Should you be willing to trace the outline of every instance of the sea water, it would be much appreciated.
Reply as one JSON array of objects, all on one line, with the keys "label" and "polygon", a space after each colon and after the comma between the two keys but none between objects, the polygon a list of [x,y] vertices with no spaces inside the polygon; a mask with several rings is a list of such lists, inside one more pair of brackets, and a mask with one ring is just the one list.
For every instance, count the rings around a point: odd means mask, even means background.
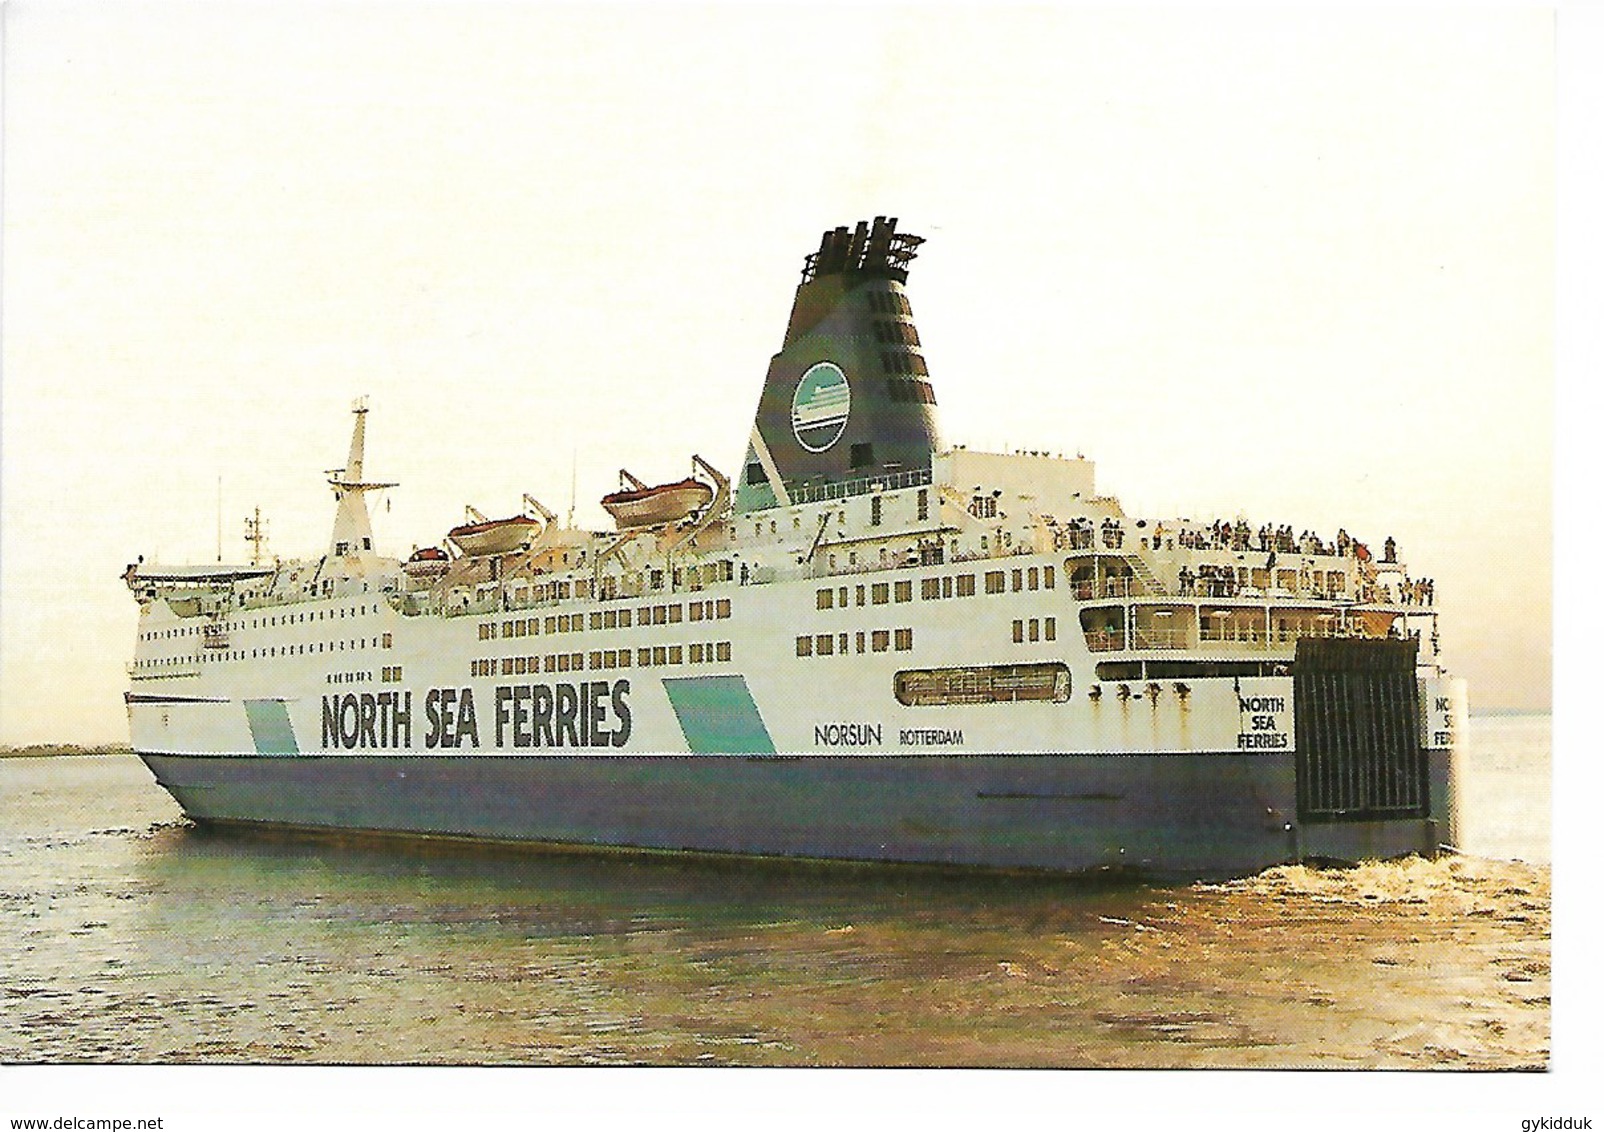
[{"label": "sea water", "polygon": [[1175,886],[625,855],[441,852],[204,833],[193,828],[133,756],[0,759],[0,1063],[326,1063],[944,1066],[1533,1068],[1546,1064],[1549,1035],[1549,718],[1473,718],[1462,856],[1326,870],[1287,867],[1226,884]]}]

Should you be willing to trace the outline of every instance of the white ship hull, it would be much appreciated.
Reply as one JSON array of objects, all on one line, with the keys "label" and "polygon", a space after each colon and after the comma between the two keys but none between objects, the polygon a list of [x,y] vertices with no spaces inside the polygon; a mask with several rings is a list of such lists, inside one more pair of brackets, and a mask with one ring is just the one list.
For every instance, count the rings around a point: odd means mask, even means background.
[{"label": "white ship hull", "polygon": [[[360,406],[324,557],[270,567],[127,571],[142,611],[128,703],[133,745],[190,816],[204,822],[510,842],[1068,870],[1121,867],[1195,876],[1242,872],[1293,859],[1429,853],[1458,841],[1455,792],[1465,733],[1465,688],[1441,667],[1432,588],[1389,557],[1384,570],[1344,530],[1331,540],[1233,521],[1133,520],[1095,485],[1090,461],[942,448],[902,282],[918,241],[883,220],[829,233],[808,263],[782,351],[772,359],[738,486],[704,464],[718,491],[694,523],[605,533],[545,525],[537,545],[477,543],[432,582],[375,553],[365,496],[362,466],[365,408]],[[500,536],[505,523],[458,529],[452,538]]]}]

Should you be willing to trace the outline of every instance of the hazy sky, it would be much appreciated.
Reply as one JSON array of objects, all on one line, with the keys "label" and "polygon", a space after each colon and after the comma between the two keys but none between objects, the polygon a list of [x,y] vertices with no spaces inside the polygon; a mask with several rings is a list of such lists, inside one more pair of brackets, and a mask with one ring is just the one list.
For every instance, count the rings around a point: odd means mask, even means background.
[{"label": "hazy sky", "polygon": [[221,476],[224,558],[243,561],[242,519],[260,505],[276,554],[320,554],[334,509],[321,472],[344,461],[352,397],[370,395],[368,474],[402,483],[374,518],[381,550],[437,542],[467,504],[505,515],[527,490],[563,512],[576,479],[579,520],[596,523],[620,465],[651,481],[682,476],[693,451],[735,474],[769,357],[778,347],[803,258],[825,228],[888,213],[927,239],[908,287],[950,442],[1084,452],[1129,510],[1234,517],[1398,541],[1415,574],[1436,578],[1449,665],[1470,680],[1473,707],[1545,706],[1549,700],[1555,151],[1553,14],[1539,9],[1185,10],[241,5],[77,5],[19,2],[5,6],[3,385],[0,397],[0,742],[119,740],[137,608],[118,577],[130,560],[213,561]]}]

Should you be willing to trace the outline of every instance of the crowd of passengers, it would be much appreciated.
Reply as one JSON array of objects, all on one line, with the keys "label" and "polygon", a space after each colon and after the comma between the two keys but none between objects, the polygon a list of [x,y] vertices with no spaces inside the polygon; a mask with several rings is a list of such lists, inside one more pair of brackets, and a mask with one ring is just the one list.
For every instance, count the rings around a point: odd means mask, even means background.
[{"label": "crowd of passengers", "polygon": [[[1243,519],[1235,522],[1218,521],[1205,528],[1166,528],[1162,522],[1155,524],[1151,536],[1142,538],[1142,546],[1160,549],[1226,550],[1342,557],[1353,557],[1366,562],[1373,558],[1367,545],[1356,541],[1342,528],[1330,542],[1308,529],[1294,536],[1292,525],[1263,525],[1255,533]],[[1090,549],[1098,544],[1107,549],[1122,548],[1125,532],[1119,519],[1106,516],[1095,529],[1090,518],[1069,519],[1060,535],[1060,544],[1070,549]],[[1387,565],[1397,563],[1397,544],[1390,536],[1385,540],[1381,562]]]},{"label": "crowd of passengers", "polygon": [[[1246,589],[1236,570],[1229,566],[1201,564],[1195,572],[1183,566],[1177,574],[1180,595],[1187,596],[1236,597]],[[1364,582],[1359,585],[1357,597],[1360,602],[1396,602],[1406,605],[1430,606],[1434,604],[1434,580],[1429,578],[1411,579],[1406,576],[1396,584]],[[1300,588],[1308,588],[1308,579],[1300,577]]]}]

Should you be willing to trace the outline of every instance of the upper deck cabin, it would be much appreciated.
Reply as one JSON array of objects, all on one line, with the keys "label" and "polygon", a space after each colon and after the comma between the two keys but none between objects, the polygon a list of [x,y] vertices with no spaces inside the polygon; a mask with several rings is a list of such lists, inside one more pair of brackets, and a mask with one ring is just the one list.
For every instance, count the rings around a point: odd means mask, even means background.
[{"label": "upper deck cabin", "polygon": [[[636,506],[663,491],[699,493],[706,503],[666,521],[625,522],[607,533],[569,528],[527,496],[534,514],[465,526],[405,564],[376,554],[365,495],[389,486],[363,477],[364,405],[359,402],[347,466],[329,479],[338,503],[328,551],[320,560],[276,563],[269,574],[213,579],[200,586],[130,578],[144,602],[164,596],[173,615],[227,621],[238,612],[285,604],[358,602],[374,594],[404,616],[482,616],[513,609],[589,606],[712,589],[812,584],[823,594],[847,589],[818,582],[886,571],[896,594],[919,592],[918,601],[1024,594],[1015,630],[1026,644],[1045,631],[1046,618],[1077,621],[1086,649],[1108,663],[1148,665],[1178,652],[1216,658],[1252,656],[1272,665],[1289,660],[1298,637],[1419,635],[1436,655],[1436,620],[1430,581],[1413,578],[1388,541],[1378,555],[1343,531],[1323,536],[1280,524],[1128,516],[1116,497],[1097,494],[1093,462],[1035,452],[990,453],[942,444],[936,418],[936,397],[904,284],[921,239],[897,231],[895,217],[828,231],[805,264],[781,349],[771,358],[742,466],[733,483],[697,457],[706,477],[603,498]],[[484,536],[476,546],[450,540],[471,529]],[[503,530],[519,533],[506,546],[495,540]]]}]

